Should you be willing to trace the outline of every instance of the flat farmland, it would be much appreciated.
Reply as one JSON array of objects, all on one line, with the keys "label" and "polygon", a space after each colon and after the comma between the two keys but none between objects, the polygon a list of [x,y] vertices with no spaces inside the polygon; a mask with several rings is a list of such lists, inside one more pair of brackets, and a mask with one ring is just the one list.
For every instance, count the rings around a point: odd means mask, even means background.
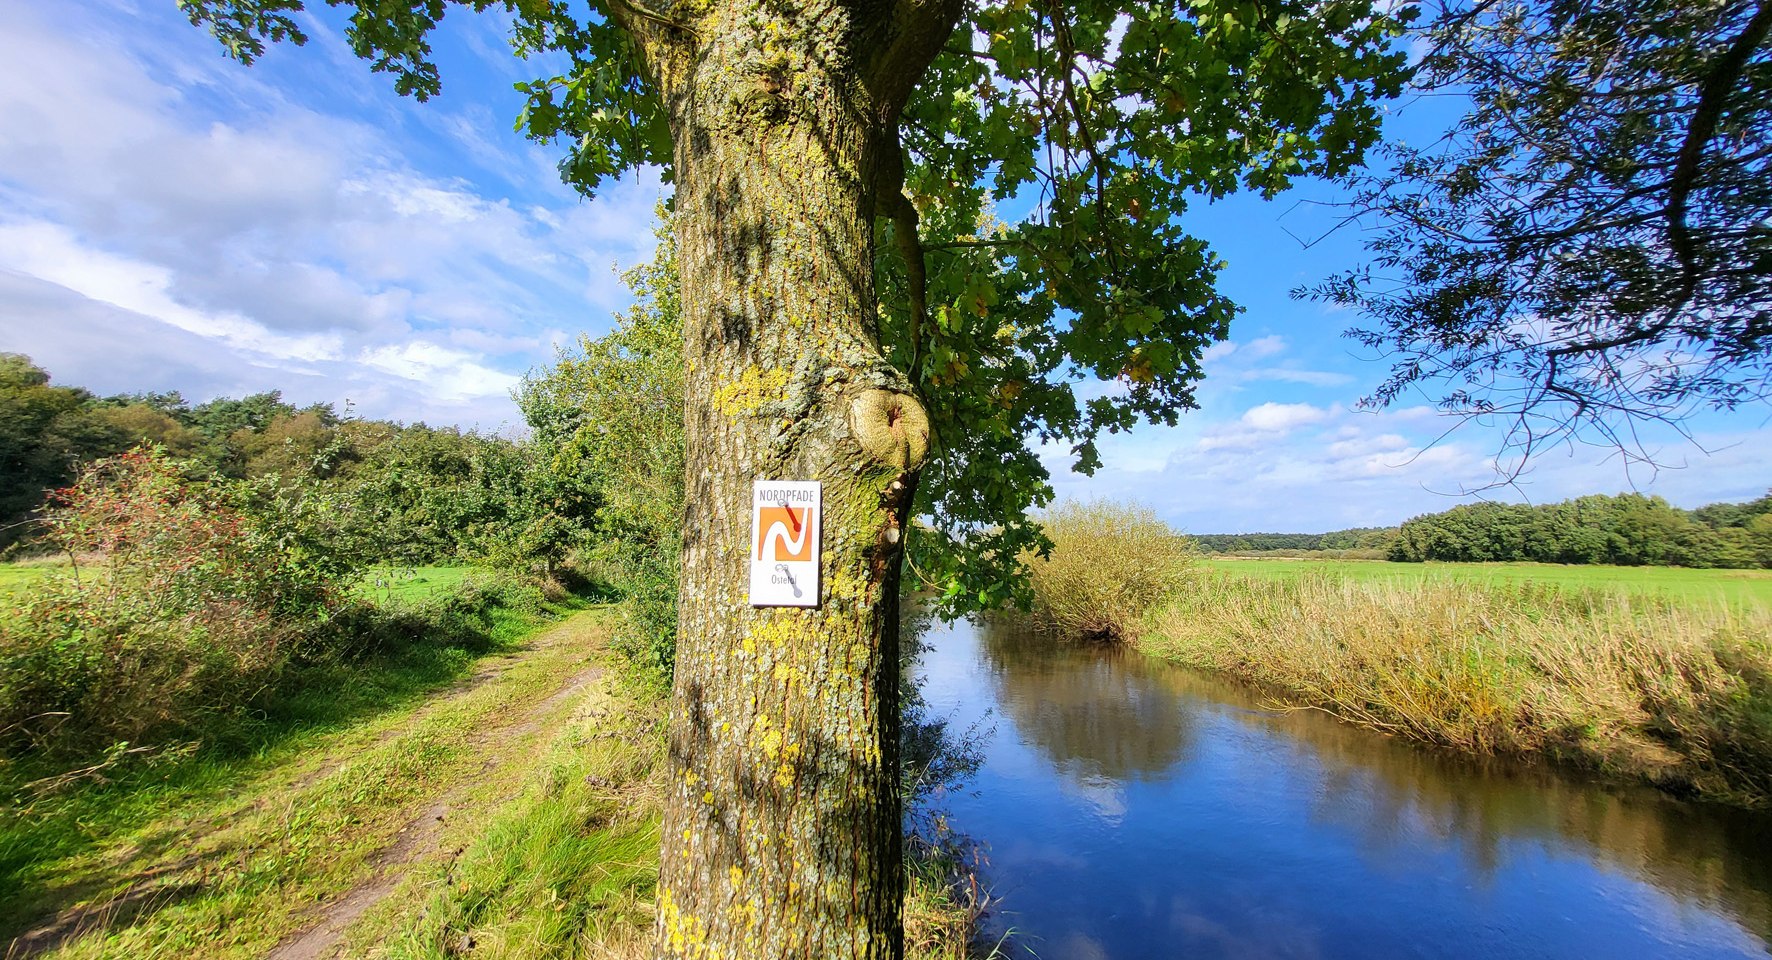
[{"label": "flat farmland", "polygon": [[1297,559],[1252,559],[1211,557],[1201,561],[1209,569],[1264,579],[1289,579],[1320,573],[1365,582],[1404,582],[1440,579],[1499,585],[1533,583],[1571,589],[1589,589],[1636,595],[1659,595],[1694,603],[1772,608],[1772,571],[1516,563],[1397,563],[1380,561]]}]

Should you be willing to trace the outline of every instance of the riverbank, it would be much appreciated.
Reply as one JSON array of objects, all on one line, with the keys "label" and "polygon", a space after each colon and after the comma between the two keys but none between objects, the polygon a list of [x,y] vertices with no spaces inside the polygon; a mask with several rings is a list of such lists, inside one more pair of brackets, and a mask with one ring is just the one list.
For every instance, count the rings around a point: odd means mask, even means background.
[{"label": "riverbank", "polygon": [[1653,789],[1598,781],[1556,764],[1483,759],[1378,735],[1313,710],[1265,710],[1273,698],[1244,684],[1143,655],[1126,646],[1064,640],[995,620],[932,625],[918,670],[932,711],[960,727],[983,723],[994,728],[975,776],[948,804],[952,824],[988,848],[998,898],[985,932],[1009,931],[1044,958],[1406,957],[1427,954],[1452,960],[1693,960],[1766,960],[1772,928],[1772,812],[1681,802]]},{"label": "riverbank", "polygon": [[1306,571],[1266,578],[1201,570],[1167,601],[1148,610],[1136,646],[1148,654],[1258,685],[1283,706],[1323,710],[1345,721],[1413,740],[1477,753],[1554,757],[1613,776],[1643,780],[1677,794],[1754,807],[1772,805],[1772,614],[1757,606],[1692,603],[1649,595],[1435,578],[1363,579]]}]

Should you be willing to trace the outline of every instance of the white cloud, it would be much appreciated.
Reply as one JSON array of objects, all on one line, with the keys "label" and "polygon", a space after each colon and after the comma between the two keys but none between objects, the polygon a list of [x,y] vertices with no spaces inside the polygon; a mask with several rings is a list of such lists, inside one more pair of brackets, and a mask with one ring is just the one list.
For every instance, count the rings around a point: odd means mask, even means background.
[{"label": "white cloud", "polygon": [[517,382],[517,377],[491,369],[475,361],[473,354],[422,341],[415,341],[404,344],[379,347],[365,351],[360,358],[366,365],[416,383],[428,385],[442,399],[453,401],[507,395]]},{"label": "white cloud", "polygon": [[273,333],[240,315],[207,313],[181,305],[169,294],[173,281],[171,270],[94,249],[80,243],[66,228],[40,222],[0,223],[0,269],[54,283],[82,296],[146,316],[179,330],[213,339],[242,350],[297,360],[335,359],[340,351],[338,336],[287,337]]},{"label": "white cloud", "polygon": [[[601,327],[629,299],[613,268],[650,255],[652,209],[663,189],[656,174],[628,178],[594,204],[532,174],[550,163],[482,105],[469,102],[457,112],[393,102],[323,23],[311,22],[315,43],[304,53],[277,50],[278,68],[246,70],[219,57],[213,41],[169,9],[112,7],[59,10],[0,0],[0,169],[0,269],[14,274],[0,295],[0,318],[78,303],[86,325],[108,317],[141,339],[119,344],[147,354],[174,342],[189,353],[195,336],[249,376],[224,379],[254,390],[286,387],[278,378],[321,369],[360,395],[359,410],[374,415],[436,416],[444,410],[494,411],[495,422],[515,416],[507,392],[515,373],[548,360],[559,330]],[[62,383],[98,383],[114,357],[65,351],[6,330],[5,349],[27,338],[58,357],[52,371]],[[466,143],[480,165],[516,168],[516,174],[475,183],[456,172],[426,173],[425,158],[460,155]],[[414,137],[419,130],[436,130],[436,154]],[[488,181],[526,191],[518,198],[488,191]],[[465,42],[489,49],[483,24]],[[65,292],[56,296],[23,281],[35,279]]]},{"label": "white cloud", "polygon": [[1276,381],[1302,384],[1320,387],[1336,387],[1349,385],[1355,382],[1355,378],[1350,375],[1341,373],[1290,368],[1270,367],[1250,369],[1241,375],[1241,379],[1248,381]]},{"label": "white cloud", "polygon": [[1247,410],[1239,420],[1243,425],[1254,430],[1270,432],[1286,432],[1301,426],[1322,422],[1330,418],[1334,413],[1332,409],[1316,407],[1306,403],[1286,404],[1267,402]]},{"label": "white cloud", "polygon": [[1248,359],[1259,359],[1271,356],[1282,352],[1286,349],[1286,340],[1280,335],[1267,335],[1248,342],[1241,347],[1240,352],[1241,356]]}]

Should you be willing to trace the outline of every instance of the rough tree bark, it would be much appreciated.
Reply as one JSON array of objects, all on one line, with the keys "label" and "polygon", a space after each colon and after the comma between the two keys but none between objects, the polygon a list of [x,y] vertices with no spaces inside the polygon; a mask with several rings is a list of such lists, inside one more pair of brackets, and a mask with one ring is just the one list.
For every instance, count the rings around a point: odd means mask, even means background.
[{"label": "rough tree bark", "polygon": [[[897,789],[896,614],[900,535],[927,442],[927,422],[901,373],[886,364],[875,332],[874,220],[882,192],[899,197],[896,125],[903,101],[958,18],[954,2],[751,2],[626,8],[623,18],[668,106],[675,146],[676,205],[686,347],[687,502],[679,632],[663,834],[656,956],[671,958],[894,958],[902,956],[900,802]],[[815,479],[824,482],[820,608],[751,609],[746,598],[753,479]]]}]

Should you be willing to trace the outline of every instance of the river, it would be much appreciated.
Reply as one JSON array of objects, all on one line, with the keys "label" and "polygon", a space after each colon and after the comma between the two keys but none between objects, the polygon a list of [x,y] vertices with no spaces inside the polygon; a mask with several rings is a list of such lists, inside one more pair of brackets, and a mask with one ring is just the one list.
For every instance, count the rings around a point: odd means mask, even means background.
[{"label": "river", "polygon": [[1136,654],[1043,641],[1002,628],[959,623],[931,627],[917,667],[931,711],[962,730],[979,720],[992,729],[982,765],[965,790],[942,798],[954,828],[984,848],[986,879],[998,901],[986,924],[992,938],[1012,930],[1017,953],[1059,960],[1158,958],[1707,958],[1772,957],[1772,817],[1680,802],[1644,788],[1604,786],[1538,765],[1478,761],[1415,747],[1308,712],[1276,712],[1239,688]]}]

